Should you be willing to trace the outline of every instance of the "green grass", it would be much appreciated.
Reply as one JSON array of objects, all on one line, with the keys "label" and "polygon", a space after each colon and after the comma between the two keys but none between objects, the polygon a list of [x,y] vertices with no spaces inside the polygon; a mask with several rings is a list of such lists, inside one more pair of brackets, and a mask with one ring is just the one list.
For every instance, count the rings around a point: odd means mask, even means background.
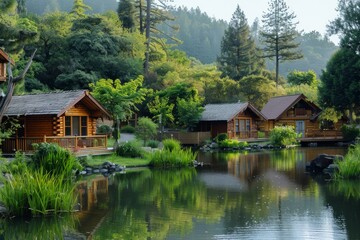
[{"label": "green grass", "polygon": [[128,166],[126,167],[135,166],[145,166],[149,165],[149,159],[145,158],[128,158],[117,156],[114,153],[113,155],[103,156],[94,156],[86,160],[89,165],[91,166],[95,166],[100,165],[105,162],[108,161],[123,166]]},{"label": "green grass", "polygon": [[358,144],[353,147],[349,149],[349,151],[344,158],[344,160],[340,161],[337,162],[339,169],[339,171],[336,176],[337,178],[346,179],[360,179],[360,145]]},{"label": "green grass", "polygon": [[148,155],[148,157],[150,160],[150,165],[156,167],[163,168],[184,167],[193,166],[193,161],[196,160],[197,153],[192,152],[191,149],[175,149],[171,151],[172,150],[166,149],[162,149],[164,150],[156,151]]}]

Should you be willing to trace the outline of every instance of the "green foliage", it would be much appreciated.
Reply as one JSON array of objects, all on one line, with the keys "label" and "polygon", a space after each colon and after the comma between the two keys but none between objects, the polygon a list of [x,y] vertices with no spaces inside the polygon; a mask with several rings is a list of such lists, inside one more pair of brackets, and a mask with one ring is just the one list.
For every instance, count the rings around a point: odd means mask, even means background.
[{"label": "green foliage", "polygon": [[258,57],[261,55],[255,45],[255,41],[251,37],[248,23],[244,13],[238,5],[230,21],[229,26],[226,30],[223,38],[221,44],[221,54],[218,59],[219,65],[219,69],[223,72],[223,76],[227,76],[235,80],[239,80],[248,75],[260,74],[262,70],[265,66],[264,60]]},{"label": "green foliage", "polygon": [[341,128],[342,134],[345,141],[353,141],[357,138],[360,137],[360,129],[355,125],[342,125]]},{"label": "green foliage", "polygon": [[158,95],[156,95],[153,101],[147,104],[147,106],[150,112],[154,117],[153,116],[154,121],[159,121],[160,123],[160,119],[161,117],[161,122],[160,127],[165,126],[166,126],[174,121],[173,111],[174,105],[173,103],[169,104],[169,98],[165,97],[161,98],[160,99]]},{"label": "green foliage", "polygon": [[24,173],[27,169],[28,167],[29,159],[26,158],[25,154],[18,151],[15,154],[15,159],[11,161],[5,160],[7,159],[2,159],[2,161],[0,164],[2,165],[1,167],[2,172],[10,173],[11,174],[20,174]]},{"label": "green foliage", "polygon": [[163,149],[165,150],[174,151],[172,150],[177,150],[181,149],[181,144],[178,140],[174,139],[165,139],[162,141],[163,145]]},{"label": "green foliage", "polygon": [[329,61],[321,77],[322,83],[319,89],[320,104],[324,107],[333,107],[337,111],[344,113],[350,110],[350,116],[354,113],[359,112],[360,104],[360,58],[357,52],[355,52],[347,48],[342,48],[337,52],[335,53]]},{"label": "green foliage", "polygon": [[271,97],[275,96],[275,94],[279,94],[279,89],[277,89],[274,82],[262,76],[256,75],[253,75],[242,78],[239,82],[239,83],[241,87],[240,92],[245,99],[259,109],[261,109],[268,101]]},{"label": "green foliage", "polygon": [[248,146],[248,143],[244,141],[240,141],[236,139],[226,139],[224,140],[219,142],[219,147],[224,148],[244,148]]},{"label": "green foliage", "polygon": [[193,99],[178,99],[177,101],[178,117],[179,126],[187,128],[191,130],[192,129],[197,125],[201,118],[204,107],[201,106],[200,102]]},{"label": "green foliage", "polygon": [[163,149],[163,150],[156,151],[152,153],[149,155],[150,165],[155,167],[162,168],[188,167],[193,165],[193,161],[196,159],[197,153],[191,151],[191,149],[175,149],[171,150],[167,149]]},{"label": "green foliage", "polygon": [[134,127],[130,125],[126,125],[126,126],[121,127],[120,132],[123,133],[135,133],[136,130],[135,127]]},{"label": "green foliage", "polygon": [[45,172],[55,176],[62,175],[68,180],[74,175],[74,171],[82,168],[80,164],[77,160],[75,156],[67,149],[65,149],[56,144],[50,143],[42,143],[38,144],[34,144],[33,146],[35,150],[32,156],[32,163],[35,170],[41,169]]},{"label": "green foliage", "polygon": [[123,143],[119,145],[116,149],[116,154],[119,156],[125,157],[136,158],[142,157],[144,153],[141,147],[141,144],[137,141],[128,141],[130,142]]},{"label": "green foliage", "polygon": [[135,27],[135,9],[133,1],[129,0],[121,0],[123,1],[119,1],[117,12],[119,18],[122,24],[122,27],[126,29],[133,30]]},{"label": "green foliage", "polygon": [[156,148],[158,148],[159,144],[159,141],[155,140],[149,140],[147,143],[147,147]]},{"label": "green foliage", "polygon": [[33,172],[27,170],[21,174],[16,174],[12,176],[12,178],[4,182],[4,186],[0,190],[0,200],[6,207],[10,215],[23,216],[44,214],[58,214],[72,211],[74,206],[75,206],[76,200],[73,193],[74,187],[71,182],[65,181],[64,175],[54,175],[46,172],[41,168]]},{"label": "green foliage", "polygon": [[298,135],[295,131],[293,126],[276,126],[275,128],[270,131],[270,141],[274,146],[278,146],[279,147],[291,145],[297,143],[297,139]]},{"label": "green foliage", "polygon": [[316,86],[318,83],[318,81],[316,77],[316,73],[314,71],[310,70],[306,72],[298,71],[299,70],[294,70],[287,75],[287,80],[290,85],[299,85],[304,84],[312,86]]},{"label": "green foliage", "polygon": [[348,152],[342,161],[337,161],[337,162],[339,169],[338,173],[336,175],[337,178],[348,179],[360,179],[360,145],[358,144],[350,148]]},{"label": "green foliage", "polygon": [[222,133],[218,134],[215,138],[215,141],[219,143],[220,142],[224,141],[224,140],[228,139],[228,137],[227,133]]},{"label": "green foliage", "polygon": [[145,147],[147,141],[155,138],[157,134],[157,124],[153,122],[150,118],[144,117],[142,117],[138,119],[138,125],[137,123],[135,134],[137,138],[143,140]]},{"label": "green foliage", "polygon": [[96,133],[98,134],[107,135],[109,137],[110,137],[112,132],[112,128],[108,125],[104,124],[105,125],[101,125],[97,127],[97,129]]}]

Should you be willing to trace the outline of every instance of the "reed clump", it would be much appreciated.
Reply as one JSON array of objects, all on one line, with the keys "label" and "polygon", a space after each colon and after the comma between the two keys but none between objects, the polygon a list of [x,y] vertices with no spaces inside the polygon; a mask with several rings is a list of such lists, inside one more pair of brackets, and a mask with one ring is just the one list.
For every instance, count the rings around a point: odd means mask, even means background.
[{"label": "reed clump", "polygon": [[337,178],[346,179],[360,179],[360,144],[356,144],[355,146],[349,148],[349,150],[342,161],[337,161],[339,171],[337,172],[336,176]]}]

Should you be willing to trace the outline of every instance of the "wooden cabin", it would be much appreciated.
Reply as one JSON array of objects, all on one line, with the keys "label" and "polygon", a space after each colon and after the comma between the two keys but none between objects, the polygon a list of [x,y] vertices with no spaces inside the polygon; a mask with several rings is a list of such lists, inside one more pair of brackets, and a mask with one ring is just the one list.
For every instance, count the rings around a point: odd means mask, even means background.
[{"label": "wooden cabin", "polygon": [[14,65],[14,63],[6,53],[0,48],[0,82],[6,81],[7,73],[6,67],[9,62]]},{"label": "wooden cabin", "polygon": [[3,153],[12,153],[19,150],[27,152],[33,150],[32,144],[42,142],[54,142],[63,147],[75,150],[82,148],[106,148],[106,142],[107,140],[105,135],[96,135],[96,123],[98,118],[111,118],[111,114],[94,98],[85,90],[78,90],[74,91],[54,92],[53,93],[13,96],[5,115],[9,119],[17,119],[20,126],[13,137],[5,140],[2,144],[2,149]]},{"label": "wooden cabin", "polygon": [[236,138],[240,139],[257,138],[258,136],[258,129],[261,122],[266,120],[265,116],[253,106],[249,103],[243,103],[237,102],[239,103],[215,104],[210,104],[206,105],[199,124],[199,130],[203,132],[210,131],[212,139],[221,133],[227,133],[229,138]]},{"label": "wooden cabin", "polygon": [[340,128],[343,123],[341,120],[335,124],[331,124],[327,123],[325,127],[324,122],[320,122],[318,118],[322,110],[315,104],[310,101],[302,94],[297,94],[295,95],[282,96],[271,98],[261,111],[261,112],[267,119],[267,121],[262,122],[260,128],[266,132],[271,131],[276,126],[281,126],[286,125],[295,127],[296,132],[301,134],[302,138],[331,137],[337,137],[341,138],[342,134],[341,133]]}]

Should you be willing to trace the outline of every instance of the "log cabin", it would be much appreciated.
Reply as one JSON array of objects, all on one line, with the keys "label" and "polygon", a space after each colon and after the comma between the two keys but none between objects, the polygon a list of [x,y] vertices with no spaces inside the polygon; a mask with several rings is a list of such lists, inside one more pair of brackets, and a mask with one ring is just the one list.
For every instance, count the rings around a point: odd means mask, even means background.
[{"label": "log cabin", "polygon": [[7,72],[6,69],[8,63],[9,65],[9,61],[13,66],[14,64],[14,63],[10,58],[8,54],[6,53],[0,48],[0,82],[2,82],[6,81],[7,76]]},{"label": "log cabin", "polygon": [[265,121],[266,117],[252,105],[247,102],[243,103],[239,102],[237,103],[215,104],[210,104],[206,105],[199,124],[199,129],[201,132],[210,131],[211,133],[211,137],[213,138],[222,133],[226,133],[229,138],[247,139],[252,138],[258,138],[258,128],[261,122]]},{"label": "log cabin", "polygon": [[267,121],[261,122],[260,128],[266,132],[271,131],[276,126],[283,126],[285,125],[294,127],[297,133],[301,134],[301,138],[313,138],[322,137],[341,138],[342,136],[340,129],[343,123],[342,120],[335,123],[320,121],[319,116],[322,111],[317,105],[307,99],[305,95],[301,94],[297,94],[295,95],[280,96],[271,98],[261,111],[262,114],[266,117]]},{"label": "log cabin", "polygon": [[16,151],[21,151],[28,152],[33,150],[32,143],[47,142],[54,142],[63,147],[75,150],[81,148],[106,148],[106,142],[107,140],[105,135],[96,135],[96,123],[99,118],[111,119],[111,114],[86,90],[69,91],[15,96],[14,95],[5,113],[6,119],[16,119],[20,125],[13,137],[5,140],[2,144],[2,149],[3,153],[13,153]]}]

